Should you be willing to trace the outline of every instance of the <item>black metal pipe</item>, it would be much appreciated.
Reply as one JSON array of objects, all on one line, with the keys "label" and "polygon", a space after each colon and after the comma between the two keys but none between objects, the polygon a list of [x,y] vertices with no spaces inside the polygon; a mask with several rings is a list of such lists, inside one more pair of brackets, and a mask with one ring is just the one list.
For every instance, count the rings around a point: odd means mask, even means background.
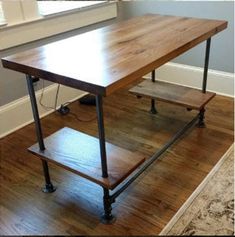
[{"label": "black metal pipe", "polygon": [[206,93],[207,82],[208,70],[209,60],[210,48],[211,42],[211,38],[209,38],[208,40],[207,38],[206,47],[205,57],[204,68],[203,78],[202,91],[204,93]]},{"label": "black metal pipe", "polygon": [[104,194],[103,199],[104,213],[101,218],[102,223],[106,224],[110,224],[114,222],[116,219],[112,214],[112,203],[113,203],[110,197],[109,193],[109,189],[103,187],[103,190]]},{"label": "black metal pipe", "polygon": [[199,115],[198,113],[196,117],[195,117],[187,124],[172,137],[165,145],[150,158],[143,163],[139,168],[140,169],[136,170],[126,182],[116,191],[110,196],[113,203],[115,200],[115,198],[119,196],[135,179],[142,173],[158,158],[177,140],[179,138],[190,128],[196,123],[199,117]]},{"label": "black metal pipe", "polygon": [[39,145],[40,150],[45,150],[45,146],[44,144],[42,132],[39,115],[37,105],[34,89],[33,84],[33,79],[30,75],[26,75],[27,85],[30,98],[33,115],[35,123],[36,134]]},{"label": "black metal pipe", "polygon": [[45,160],[41,160],[42,162],[43,169],[45,180],[46,185],[46,189],[48,189],[48,185],[49,186],[53,185],[51,183],[49,172],[48,164]]},{"label": "black metal pipe", "polygon": [[[42,151],[45,150],[45,146],[44,144],[41,126],[38,110],[36,98],[34,89],[33,84],[33,77],[29,75],[26,75],[27,85],[30,98],[33,115],[35,124],[36,134],[40,150]],[[43,188],[43,192],[50,193],[55,191],[56,189],[51,182],[49,172],[47,161],[43,160],[42,159],[42,163],[45,181],[45,187]]]},{"label": "black metal pipe", "polygon": [[[155,99],[151,99],[151,106],[150,113],[152,114],[156,114],[157,112],[155,105]],[[155,71],[154,69],[151,73],[151,78],[152,82],[155,82],[156,77],[155,76]]]},{"label": "black metal pipe", "polygon": [[155,82],[156,77],[155,76],[155,71],[154,69],[151,73],[151,78],[152,82]]},{"label": "black metal pipe", "polygon": [[150,113],[152,114],[156,114],[157,112],[157,111],[155,107],[155,99],[151,99],[151,106]]},{"label": "black metal pipe", "polygon": [[100,153],[101,159],[102,173],[102,177],[106,178],[108,177],[107,162],[106,152],[105,141],[105,134],[104,127],[103,114],[102,97],[101,95],[96,95],[96,105],[97,119],[99,135]]},{"label": "black metal pipe", "polygon": [[200,128],[204,128],[205,126],[204,117],[205,119],[205,108],[202,108],[199,113],[199,117],[198,126]]}]

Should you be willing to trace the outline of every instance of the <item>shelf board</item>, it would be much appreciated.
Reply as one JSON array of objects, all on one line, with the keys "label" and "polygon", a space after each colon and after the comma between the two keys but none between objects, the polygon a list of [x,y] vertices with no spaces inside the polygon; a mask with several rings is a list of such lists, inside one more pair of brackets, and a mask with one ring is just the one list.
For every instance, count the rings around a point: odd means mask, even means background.
[{"label": "shelf board", "polygon": [[79,175],[104,187],[112,190],[126,178],[130,174],[143,163],[145,159],[140,155],[124,149],[106,142],[106,147],[108,170],[109,178],[104,178],[102,177],[100,153],[99,144],[99,140],[96,138],[74,130],[66,127],[44,139],[46,150],[41,152],[37,144],[32,145],[28,150],[41,158],[53,163]]},{"label": "shelf board", "polygon": [[141,83],[134,87],[129,90],[129,92],[138,96],[150,97],[151,98],[158,99],[158,100],[170,103],[175,104],[188,108],[198,110],[202,109],[216,94],[211,92],[202,93],[202,91],[200,90],[187,87],[159,81],[152,82],[151,80],[145,79]]}]

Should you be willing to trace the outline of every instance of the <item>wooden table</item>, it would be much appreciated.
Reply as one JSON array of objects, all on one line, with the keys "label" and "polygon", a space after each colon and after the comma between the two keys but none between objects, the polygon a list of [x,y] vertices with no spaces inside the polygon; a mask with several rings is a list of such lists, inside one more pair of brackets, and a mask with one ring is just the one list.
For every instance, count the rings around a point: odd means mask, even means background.
[{"label": "wooden table", "polygon": [[[214,97],[215,93],[206,92],[207,76],[211,37],[227,27],[227,22],[223,21],[183,17],[148,14],[106,27],[52,43],[3,58],[2,63],[5,68],[25,73],[34,117],[38,143],[30,147],[29,151],[39,157],[42,161],[45,179],[44,192],[53,192],[55,189],[50,179],[47,161],[54,163],[91,181],[101,186],[104,192],[103,200],[104,206],[104,214],[101,219],[105,223],[112,223],[115,219],[111,212],[113,203],[117,197],[121,193],[150,165],[190,127],[197,122],[200,127],[204,127],[204,119],[205,105]],[[147,158],[111,144],[105,141],[102,100],[103,96],[107,96],[137,80],[152,71],[152,80],[145,80],[140,84],[129,91],[139,97],[146,96],[151,98],[151,112],[156,114],[155,99],[156,99],[186,107],[189,110],[194,109],[199,111],[198,115],[184,127],[151,157]],[[99,139],[68,128],[64,128],[44,139],[43,138],[33,84],[33,77],[40,78],[89,92],[95,94],[99,135]],[[155,80],[155,69],[174,58],[192,48],[207,39],[204,72],[202,86],[202,91]]]}]

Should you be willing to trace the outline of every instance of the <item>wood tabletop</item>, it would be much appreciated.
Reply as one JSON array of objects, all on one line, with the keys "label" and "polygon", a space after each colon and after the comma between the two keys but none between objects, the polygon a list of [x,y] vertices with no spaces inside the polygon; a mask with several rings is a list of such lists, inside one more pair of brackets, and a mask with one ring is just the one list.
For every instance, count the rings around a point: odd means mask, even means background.
[{"label": "wood tabletop", "polygon": [[148,14],[92,31],[52,43],[16,54],[2,59],[3,66],[10,69],[42,78],[51,81],[75,88],[84,90],[95,94],[108,95],[120,88],[125,86],[174,58],[198,44],[209,38],[227,27],[227,21],[212,20],[173,16],[168,16],[152,14]]}]

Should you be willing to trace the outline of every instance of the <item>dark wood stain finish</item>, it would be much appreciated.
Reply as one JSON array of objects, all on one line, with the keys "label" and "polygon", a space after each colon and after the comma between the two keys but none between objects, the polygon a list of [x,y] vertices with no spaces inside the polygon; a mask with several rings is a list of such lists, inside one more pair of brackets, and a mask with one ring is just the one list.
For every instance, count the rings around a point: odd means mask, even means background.
[{"label": "dark wood stain finish", "polygon": [[[27,148],[36,142],[35,132],[33,123],[0,140],[1,167],[0,178],[1,191],[0,196],[0,235],[7,235],[126,235],[158,235],[162,229],[196,188],[222,156],[232,143],[233,139],[234,106],[232,98],[228,98],[217,95],[207,106],[206,129],[194,128],[188,132],[157,161],[150,167],[121,195],[113,205],[113,212],[117,217],[117,221],[111,225],[100,224],[99,217],[103,211],[102,204],[102,188],[96,184],[50,163],[51,179],[57,187],[56,193],[48,194],[42,193],[41,188],[44,182],[40,160],[26,150]],[[104,109],[106,137],[109,142],[132,152],[137,152],[149,157],[158,149],[181,127],[195,115],[196,111],[187,112],[185,108],[158,101],[158,115],[149,115],[149,99],[145,98],[138,100],[126,90],[121,90],[104,99]],[[76,121],[73,115],[61,116],[56,112],[42,119],[43,132],[45,137],[64,127],[70,127],[93,136],[97,136],[97,125],[95,119],[89,123]],[[80,105],[75,102],[70,107],[80,118],[88,120],[95,117],[96,112],[94,107]]]},{"label": "dark wood stain finish", "polygon": [[223,21],[172,16],[168,16],[149,14],[106,27],[59,41],[7,57],[2,59],[3,66],[10,69],[42,78],[68,86],[84,90],[95,94],[108,95],[120,88],[127,85],[174,58],[221,31],[227,27],[227,22]]}]

